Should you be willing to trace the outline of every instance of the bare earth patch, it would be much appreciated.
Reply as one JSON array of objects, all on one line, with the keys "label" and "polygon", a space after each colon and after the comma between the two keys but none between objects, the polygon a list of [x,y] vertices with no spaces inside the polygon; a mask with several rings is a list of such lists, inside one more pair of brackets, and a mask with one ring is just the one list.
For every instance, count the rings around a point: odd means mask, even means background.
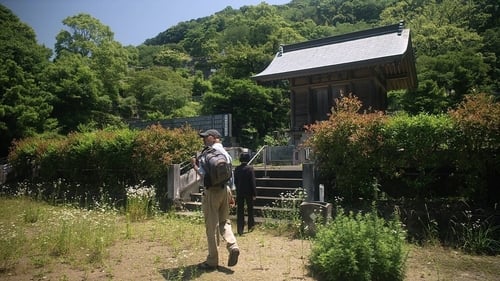
[{"label": "bare earth patch", "polygon": [[[238,238],[241,252],[238,264],[233,267],[226,267],[228,254],[223,245],[219,246],[220,260],[220,267],[218,271],[207,272],[197,269],[196,265],[204,260],[207,252],[205,246],[201,247],[196,245],[205,245],[197,240],[192,248],[183,246],[188,239],[200,239],[204,234],[193,233],[193,237],[188,237],[175,247],[168,247],[168,240],[139,237],[127,240],[121,240],[111,247],[102,264],[94,265],[71,266],[66,262],[52,262],[40,267],[36,267],[36,257],[24,257],[12,270],[0,273],[0,279],[5,281],[26,280],[190,280],[318,280],[311,276],[307,269],[311,243],[307,240],[290,239],[282,236],[274,236],[259,229]],[[435,247],[422,247],[410,246],[407,267],[407,280],[451,280],[462,281],[469,280],[494,281],[499,280],[500,257],[471,256],[452,250]]]},{"label": "bare earth patch", "polygon": [[160,280],[315,280],[307,275],[307,256],[310,250],[310,242],[282,237],[272,236],[259,231],[255,231],[238,238],[241,253],[238,264],[233,267],[227,267],[228,253],[223,245],[219,246],[220,265],[218,271],[206,272],[198,269],[197,264],[203,261],[207,254],[206,249],[171,251],[160,242],[144,240],[129,240],[121,241],[109,249],[109,255],[103,265],[93,268],[78,268],[63,264],[59,264],[42,268],[29,267],[29,262],[17,265],[15,269],[7,273],[0,274],[1,280]]},{"label": "bare earth patch", "polygon": [[435,280],[443,281],[447,280],[460,281],[496,281],[500,280],[500,256],[475,256],[467,255],[452,249],[447,249],[437,246],[431,246],[421,247],[411,246],[407,266],[406,280]]}]

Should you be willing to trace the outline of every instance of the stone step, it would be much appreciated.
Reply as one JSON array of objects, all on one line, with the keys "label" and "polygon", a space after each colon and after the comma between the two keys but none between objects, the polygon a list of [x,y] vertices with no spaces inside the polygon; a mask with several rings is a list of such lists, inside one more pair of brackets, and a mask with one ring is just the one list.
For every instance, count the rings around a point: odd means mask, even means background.
[{"label": "stone step", "polygon": [[[302,191],[302,166],[272,167],[267,167],[267,171],[261,167],[255,167],[257,190],[257,197],[254,203],[254,217],[270,217],[274,216],[279,218],[286,217],[288,213],[294,211],[293,207],[299,205],[301,201],[297,192]],[[193,192],[190,196],[190,202],[184,202],[183,205],[186,210],[193,211],[201,211],[201,206],[202,192]],[[233,208],[230,212],[234,215],[237,209]]]},{"label": "stone step", "polygon": [[302,178],[256,178],[256,184],[257,186],[270,187],[286,187],[297,188],[302,187]]},{"label": "stone step", "polygon": [[[293,204],[298,208],[302,200],[297,199],[293,198],[285,199],[283,205],[279,203],[273,204],[280,198],[269,197],[265,197],[261,198],[257,198],[257,200],[268,200],[265,202],[272,202],[265,205],[254,205],[254,216],[261,217],[265,217],[267,212],[267,217],[272,217],[271,214],[274,214],[291,212],[295,209],[292,208]],[[197,212],[201,212],[201,202],[190,201],[188,202],[183,202],[182,204],[185,210],[186,211]],[[235,213],[237,208],[232,208],[231,213]],[[294,201],[295,203],[290,203],[290,201]]]},{"label": "stone step", "polygon": [[182,205],[185,209],[185,210],[190,211],[201,211],[201,207],[202,203],[200,202],[191,201],[187,202],[183,202]]},{"label": "stone step", "polygon": [[262,170],[254,169],[256,177],[259,178],[302,178],[302,170]]},{"label": "stone step", "polygon": [[296,193],[297,191],[302,190],[301,188],[289,187],[275,187],[257,186],[257,195],[259,196],[274,197],[288,196],[287,195]]},{"label": "stone step", "polygon": [[[293,204],[290,202],[299,202],[303,201],[297,196],[262,196],[258,195],[260,196],[256,196],[256,199],[254,203],[255,207],[266,207],[283,206],[287,206]],[[192,205],[198,205],[198,203],[201,204],[202,194],[200,193],[192,193],[191,196],[191,201],[184,203],[195,203]]]},{"label": "stone step", "polygon": [[296,202],[302,202],[302,199],[301,199],[294,197],[275,197],[261,196],[257,196],[255,201],[254,204],[255,207],[268,207],[287,206],[291,206]]},{"label": "stone step", "polygon": [[[295,198],[299,197],[297,193],[304,190],[300,188],[278,187],[262,187],[258,186],[257,189],[257,199],[263,199],[263,201],[267,201],[271,200],[272,201],[279,200],[283,197],[286,201],[290,198]],[[190,194],[190,200],[196,202],[201,200],[202,196],[202,192],[194,192]],[[264,204],[256,204],[259,205],[266,205]]]}]

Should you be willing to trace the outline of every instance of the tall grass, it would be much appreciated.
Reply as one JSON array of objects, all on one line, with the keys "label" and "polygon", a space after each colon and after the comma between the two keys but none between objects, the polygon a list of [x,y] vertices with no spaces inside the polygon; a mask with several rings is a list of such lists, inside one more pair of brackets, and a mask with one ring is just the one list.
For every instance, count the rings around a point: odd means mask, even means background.
[{"label": "tall grass", "polygon": [[158,208],[155,199],[156,194],[154,186],[145,186],[143,180],[140,184],[126,188],[126,193],[127,199],[126,204],[126,208],[127,218],[131,221],[138,221],[150,218],[154,215]]},{"label": "tall grass", "polygon": [[0,272],[5,270],[11,267],[16,264],[18,260],[21,256],[24,251],[23,247],[26,242],[26,237],[22,231],[13,223],[6,222],[0,222]]},{"label": "tall grass", "polygon": [[431,217],[430,213],[428,209],[427,204],[424,204],[425,210],[425,217],[423,220],[419,215],[418,219],[421,224],[422,224],[424,238],[423,236],[424,241],[422,241],[426,244],[432,245],[436,245],[440,244],[439,235],[439,226],[437,220]]},{"label": "tall grass", "polygon": [[[180,220],[171,214],[160,216],[154,187],[145,185],[143,181],[137,185],[124,188],[127,196],[124,213],[116,208],[115,202],[111,202],[107,196],[105,185],[99,188],[101,196],[88,202],[81,198],[72,198],[73,202],[66,197],[60,198],[56,195],[47,197],[43,196],[46,184],[22,182],[13,187],[2,186],[0,193],[0,272],[7,270],[15,265],[27,252],[36,267],[43,267],[53,261],[82,264],[101,263],[106,257],[108,247],[121,238],[132,239],[145,235],[167,242],[182,256],[181,249],[186,248],[187,239],[171,239],[171,237],[191,237],[193,232],[203,233],[203,228],[192,230],[198,226],[202,226],[201,216],[191,218],[187,220]],[[150,229],[143,229],[144,225],[135,223],[147,219],[155,220],[152,226],[147,224]],[[49,185],[64,188],[65,181],[59,180]]]},{"label": "tall grass", "polygon": [[455,239],[459,248],[468,253],[479,254],[486,254],[495,255],[500,253],[500,238],[499,240],[500,226],[492,224],[493,215],[486,218],[481,218],[473,215],[472,211],[466,210],[461,213],[462,217],[452,218],[450,222]]},{"label": "tall grass", "polygon": [[263,225],[264,228],[275,231],[280,235],[291,232],[295,235],[299,234],[301,231],[300,227],[302,223],[300,212],[300,204],[306,199],[306,192],[302,189],[298,189],[293,192],[280,193],[280,198],[271,203],[271,205],[267,206],[263,209],[263,216],[265,219]]},{"label": "tall grass", "polygon": [[22,253],[30,253],[30,256],[36,257],[36,263],[41,267],[52,258],[56,258],[60,261],[71,261],[78,260],[88,263],[94,263],[101,262],[106,253],[105,248],[116,240],[119,233],[117,228],[116,213],[105,211],[77,209],[69,206],[60,207],[52,206],[42,202],[24,198],[10,198],[0,197],[0,250],[0,269],[5,270],[17,263]]}]

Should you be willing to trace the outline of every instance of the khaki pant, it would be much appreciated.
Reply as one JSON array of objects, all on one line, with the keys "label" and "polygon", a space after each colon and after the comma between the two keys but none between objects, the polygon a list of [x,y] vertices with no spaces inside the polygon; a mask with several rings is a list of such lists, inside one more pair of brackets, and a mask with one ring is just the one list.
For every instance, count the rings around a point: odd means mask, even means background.
[{"label": "khaki pant", "polygon": [[229,200],[230,192],[228,188],[212,187],[205,190],[202,202],[202,208],[205,220],[206,233],[208,245],[208,256],[206,261],[210,266],[218,266],[218,254],[217,244],[219,232],[226,242],[226,247],[228,251],[234,248],[237,248],[237,242],[232,230],[229,218]]}]

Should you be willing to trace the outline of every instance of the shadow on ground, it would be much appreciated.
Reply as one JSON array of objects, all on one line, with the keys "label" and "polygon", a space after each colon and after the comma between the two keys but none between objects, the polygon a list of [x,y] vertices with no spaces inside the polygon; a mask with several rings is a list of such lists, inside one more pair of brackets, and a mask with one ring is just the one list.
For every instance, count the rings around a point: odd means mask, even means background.
[{"label": "shadow on ground", "polygon": [[[194,265],[183,266],[181,267],[164,269],[160,270],[160,274],[167,280],[192,280],[196,278],[201,276],[202,274],[211,272],[213,271],[208,271],[198,268],[199,264],[192,264]],[[218,266],[216,271],[223,273],[227,275],[233,275],[234,271],[226,267]]]}]

